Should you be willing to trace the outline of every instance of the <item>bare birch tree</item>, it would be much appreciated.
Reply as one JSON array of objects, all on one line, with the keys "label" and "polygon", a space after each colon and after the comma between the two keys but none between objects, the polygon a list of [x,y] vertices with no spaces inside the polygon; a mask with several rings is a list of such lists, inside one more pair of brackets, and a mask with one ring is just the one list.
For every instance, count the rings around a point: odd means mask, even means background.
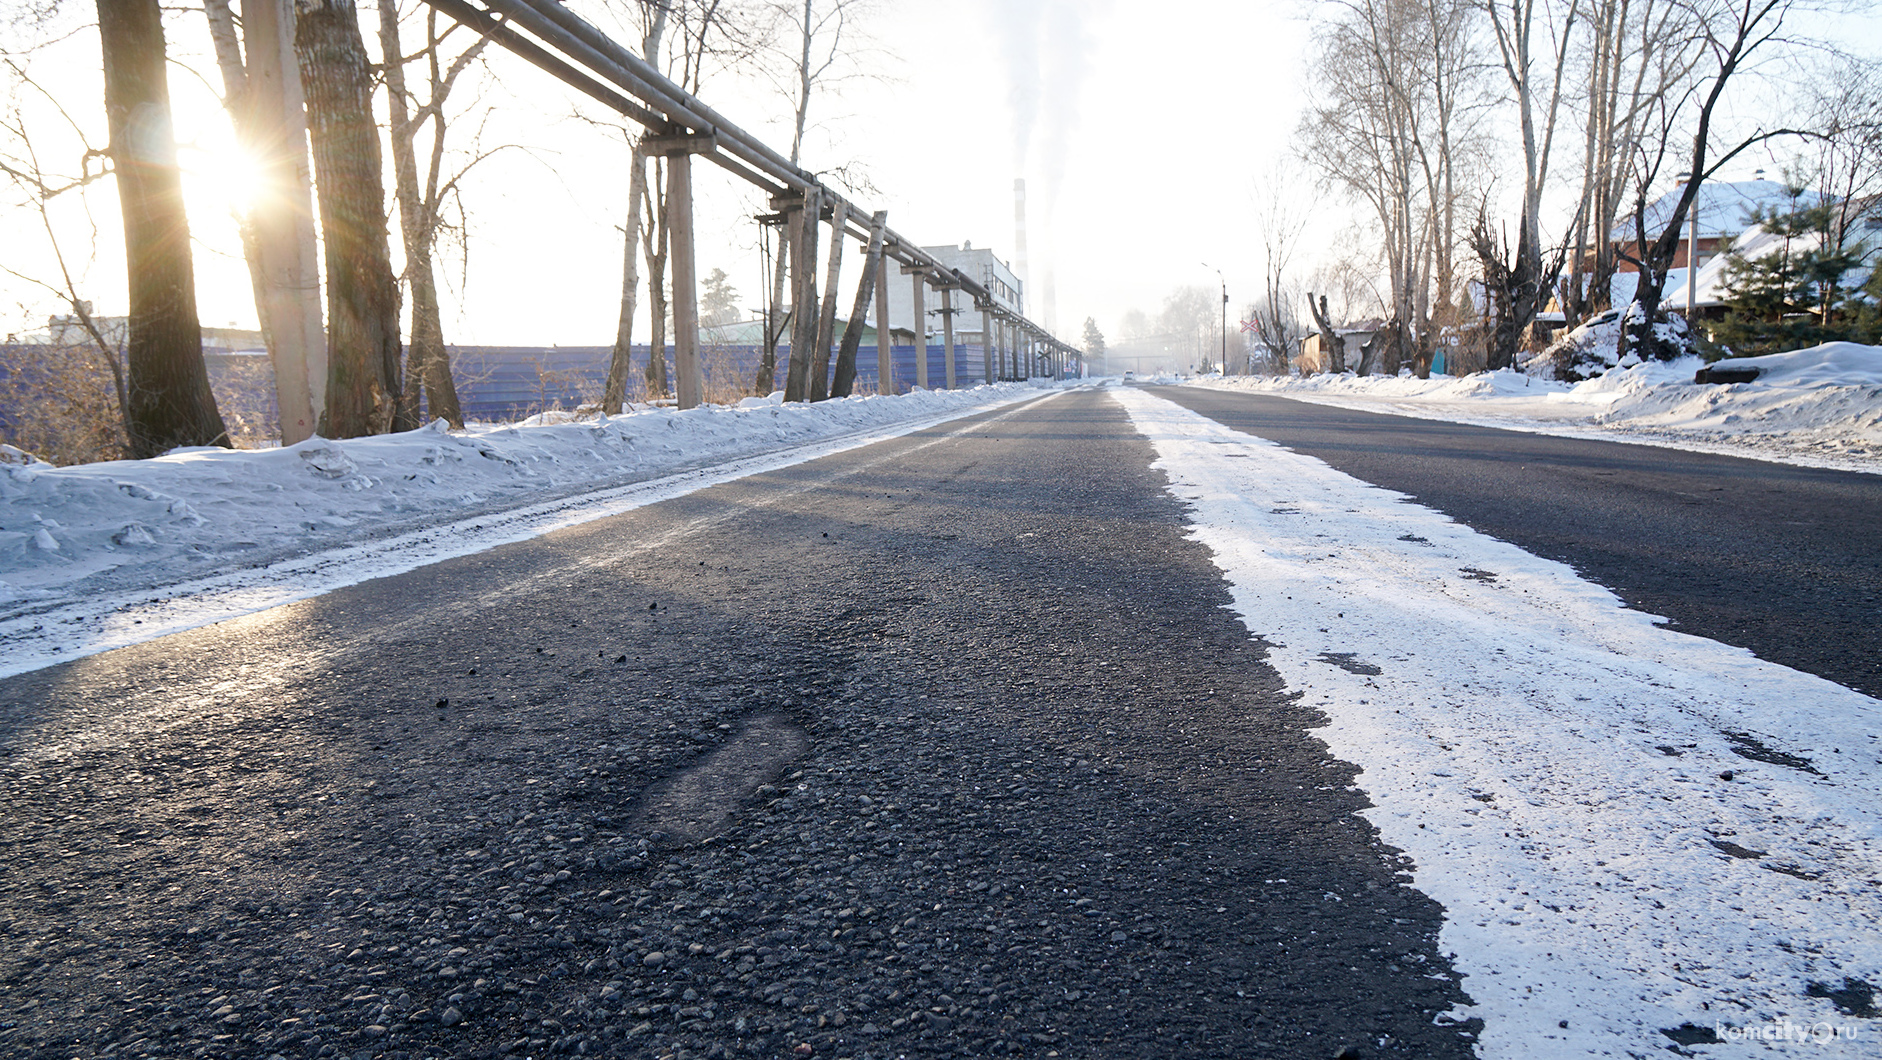
[{"label": "bare birch tree", "polygon": [[[772,43],[773,61],[762,68],[774,72],[773,84],[792,104],[790,163],[800,164],[812,104],[818,96],[856,75],[852,61],[856,19],[867,6],[867,0],[776,0],[770,5],[771,23],[760,36]],[[772,262],[770,299],[767,304],[763,351],[756,380],[759,393],[769,393],[775,384],[777,350],[786,324],[782,310],[790,253],[790,226],[781,224]]]},{"label": "bare birch tree", "polygon": [[[1498,56],[1518,118],[1524,169],[1523,192],[1514,254],[1485,273],[1485,282],[1503,285],[1491,300],[1498,307],[1487,348],[1490,369],[1509,367],[1514,362],[1521,337],[1550,297],[1562,263],[1560,253],[1545,267],[1541,218],[1542,198],[1548,177],[1572,32],[1582,12],[1579,0],[1485,0],[1485,10],[1494,32]],[[1486,267],[1498,259],[1497,242],[1489,235],[1488,222],[1481,219],[1473,241]],[[1539,60],[1536,51],[1539,19],[1546,47]]]},{"label": "bare birch tree", "polygon": [[224,103],[238,142],[257,168],[257,185],[245,209],[236,211],[237,226],[254,293],[257,315],[273,367],[282,443],[291,445],[313,435],[324,396],[326,361],[302,87],[292,47],[295,5],[291,0],[245,0],[239,21],[227,0],[205,0],[205,12],[224,89]]},{"label": "bare birch tree", "polygon": [[[686,91],[697,93],[707,73],[752,52],[752,22],[743,8],[726,0],[634,0],[625,6],[624,21],[640,35],[642,57]],[[641,150],[639,136],[631,137],[625,254],[632,255],[636,247],[647,266],[651,349],[645,375],[649,396],[665,396],[670,388],[665,356],[667,338],[669,294],[666,272],[670,252],[664,159],[651,157]],[[631,348],[632,319],[636,315],[640,277],[634,263],[624,267],[622,305],[603,403],[604,411],[618,411],[625,392],[626,364]],[[620,378],[618,397],[613,380]]]},{"label": "bare birch tree", "polygon": [[1723,166],[1752,146],[1780,136],[1811,135],[1792,128],[1758,129],[1716,152],[1712,140],[1719,106],[1735,77],[1764,52],[1783,42],[1779,35],[1793,6],[1792,0],[1686,0],[1688,14],[1700,31],[1701,79],[1688,99],[1694,104],[1691,145],[1686,164],[1687,178],[1670,210],[1649,220],[1649,204],[1673,135],[1673,118],[1683,110],[1670,100],[1661,108],[1663,136],[1656,143],[1638,145],[1631,186],[1639,277],[1632,306],[1621,330],[1618,353],[1623,360],[1630,354],[1645,360],[1671,360],[1686,348],[1673,334],[1680,329],[1667,320],[1661,304],[1667,277],[1685,234],[1685,223],[1701,186]]},{"label": "bare birch tree", "polygon": [[[425,44],[412,56],[406,56],[401,46],[397,0],[379,0],[379,35],[389,100],[389,139],[393,154],[395,186],[405,258],[405,282],[411,293],[411,332],[402,400],[408,422],[415,424],[421,383],[428,412],[462,428],[463,418],[443,334],[442,317],[434,265],[436,244],[445,222],[444,209],[466,172],[495,151],[479,152],[448,178],[443,172],[448,124],[444,106],[461,78],[479,58],[492,37],[486,34],[470,41],[447,61],[443,55],[448,36],[465,31],[457,22],[440,30],[436,8],[424,7]],[[406,73],[407,64],[421,64],[427,93],[422,100],[411,91]],[[418,139],[428,128],[427,163],[422,186],[418,169]]]},{"label": "bare birch tree", "polygon": [[1680,91],[1697,58],[1696,35],[1687,26],[1685,9],[1673,0],[1582,0],[1585,10],[1580,22],[1577,81],[1585,86],[1582,117],[1583,152],[1576,218],[1569,237],[1571,266],[1562,288],[1562,304],[1568,327],[1610,307],[1613,280],[1619,264],[1615,244],[1635,152],[1660,105]]},{"label": "bare birch tree", "polygon": [[1293,206],[1290,193],[1291,171],[1282,163],[1256,183],[1257,222],[1263,254],[1264,287],[1260,298],[1249,309],[1257,340],[1264,348],[1267,369],[1276,374],[1286,374],[1290,355],[1302,334],[1297,305],[1303,291],[1293,275],[1294,260],[1306,229],[1307,215]]},{"label": "bare birch tree", "polygon": [[1411,4],[1377,0],[1345,0],[1333,6],[1338,15],[1320,24],[1314,61],[1317,71],[1314,100],[1299,130],[1302,153],[1326,188],[1343,191],[1365,205],[1373,220],[1386,284],[1389,340],[1381,350],[1384,370],[1395,373],[1402,365],[1428,365],[1432,284],[1440,290],[1439,305],[1447,304],[1454,289],[1458,168],[1466,162],[1478,78],[1472,40],[1475,8],[1462,0],[1432,0]]}]

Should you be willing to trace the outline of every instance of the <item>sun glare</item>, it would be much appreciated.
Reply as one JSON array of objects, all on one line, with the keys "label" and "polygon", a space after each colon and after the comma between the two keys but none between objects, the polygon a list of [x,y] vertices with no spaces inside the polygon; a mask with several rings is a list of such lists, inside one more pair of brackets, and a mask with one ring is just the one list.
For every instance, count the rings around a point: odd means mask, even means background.
[{"label": "sun glare", "polygon": [[211,209],[224,213],[244,214],[249,209],[258,193],[260,181],[259,166],[249,153],[232,143],[179,146],[179,161],[184,172],[186,194],[197,209]]}]

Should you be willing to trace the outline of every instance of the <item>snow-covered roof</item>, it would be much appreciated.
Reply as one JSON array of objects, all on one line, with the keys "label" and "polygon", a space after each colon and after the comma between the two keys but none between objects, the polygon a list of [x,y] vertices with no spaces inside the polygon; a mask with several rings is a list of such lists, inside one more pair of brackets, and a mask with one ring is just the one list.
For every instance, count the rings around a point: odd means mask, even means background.
[{"label": "snow-covered roof", "polygon": [[[1760,178],[1748,181],[1702,183],[1695,201],[1699,238],[1733,238],[1745,231],[1757,209],[1780,209],[1788,207],[1792,201],[1784,184]],[[1646,211],[1647,234],[1650,239],[1658,236],[1675,208],[1684,189],[1682,182],[1652,203]],[[1616,240],[1631,241],[1637,236],[1635,220],[1630,210],[1618,220],[1610,237]],[[1816,192],[1806,189],[1798,200],[1805,205],[1813,205],[1819,200]],[[1682,222],[1682,227],[1691,222],[1689,217]]]},{"label": "snow-covered roof", "polygon": [[[1728,252],[1717,255],[1699,267],[1695,284],[1693,305],[1697,308],[1718,307],[1725,304],[1726,296],[1727,265],[1734,256],[1754,260],[1781,252],[1788,243],[1794,254],[1810,248],[1807,240],[1793,237],[1788,240],[1759,225],[1746,230],[1731,243]],[[1669,281],[1663,304],[1669,308],[1680,309],[1687,304],[1686,286],[1681,276],[1677,284],[1669,272]],[[1864,283],[1877,255],[1872,249],[1864,258],[1862,265],[1846,274],[1842,286],[1851,289],[1858,288]]]}]

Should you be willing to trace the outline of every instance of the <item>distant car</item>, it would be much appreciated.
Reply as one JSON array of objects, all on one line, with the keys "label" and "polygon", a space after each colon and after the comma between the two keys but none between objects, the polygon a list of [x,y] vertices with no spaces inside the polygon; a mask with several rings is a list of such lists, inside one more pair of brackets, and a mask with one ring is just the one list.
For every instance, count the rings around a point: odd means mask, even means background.
[{"label": "distant car", "polygon": [[1135,378],[1135,372],[1128,370],[1124,372],[1122,377],[1124,381],[1133,381]]}]

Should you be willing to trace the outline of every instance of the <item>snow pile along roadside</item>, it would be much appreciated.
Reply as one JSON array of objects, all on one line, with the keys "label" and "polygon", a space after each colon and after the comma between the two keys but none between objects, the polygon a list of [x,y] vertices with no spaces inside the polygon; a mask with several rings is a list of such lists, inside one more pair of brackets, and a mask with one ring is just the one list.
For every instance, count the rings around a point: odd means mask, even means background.
[{"label": "snow pile along roadside", "polygon": [[1344,408],[1579,437],[1594,437],[1882,474],[1882,347],[1834,343],[1791,353],[1724,361],[1720,365],[1758,367],[1761,374],[1752,382],[1720,385],[1694,383],[1694,374],[1704,364],[1697,358],[1616,368],[1577,384],[1562,383],[1507,370],[1455,378],[1435,375],[1426,381],[1404,376],[1231,377],[1190,384],[1267,393]]},{"label": "snow pile along roadside", "polygon": [[1718,361],[1710,369],[1757,369],[1757,377],[1748,383],[1692,384],[1692,373],[1702,366],[1696,359],[1613,372],[1577,386],[1571,393],[1609,400],[1604,410],[1594,417],[1594,423],[1635,431],[1673,432],[1720,441],[1747,436],[1782,438],[1799,447],[1819,453],[1882,456],[1882,347],[1838,342],[1786,353]]},{"label": "snow pile along roadside", "polygon": [[1803,1032],[1827,1055],[1871,1055],[1881,1031],[1867,1006],[1871,985],[1882,982],[1882,702],[1730,647],[1665,629],[1566,567],[1475,532],[1425,507],[1134,389],[1112,391],[1155,446],[1174,493],[1190,504],[1195,536],[1213,550],[1245,623],[1286,683],[1330,719],[1320,733],[1336,756],[1359,765],[1381,837],[1415,859],[1415,884],[1448,911],[1441,939],[1476,1006],[1456,1016],[1484,1018],[1481,1057],[1656,1056],[1663,1048],[1789,1051]]},{"label": "snow pile along roadside", "polygon": [[981,409],[1028,399],[1061,384],[1029,383],[789,404],[767,399],[687,410],[641,409],[619,416],[451,431],[441,422],[403,434],[334,441],[319,438],[272,450],[186,449],[156,459],[57,467],[23,458],[0,460],[0,641],[9,656],[0,671],[31,669],[31,655],[96,650],[231,616],[452,555],[477,551],[734,477],[860,445]]}]

